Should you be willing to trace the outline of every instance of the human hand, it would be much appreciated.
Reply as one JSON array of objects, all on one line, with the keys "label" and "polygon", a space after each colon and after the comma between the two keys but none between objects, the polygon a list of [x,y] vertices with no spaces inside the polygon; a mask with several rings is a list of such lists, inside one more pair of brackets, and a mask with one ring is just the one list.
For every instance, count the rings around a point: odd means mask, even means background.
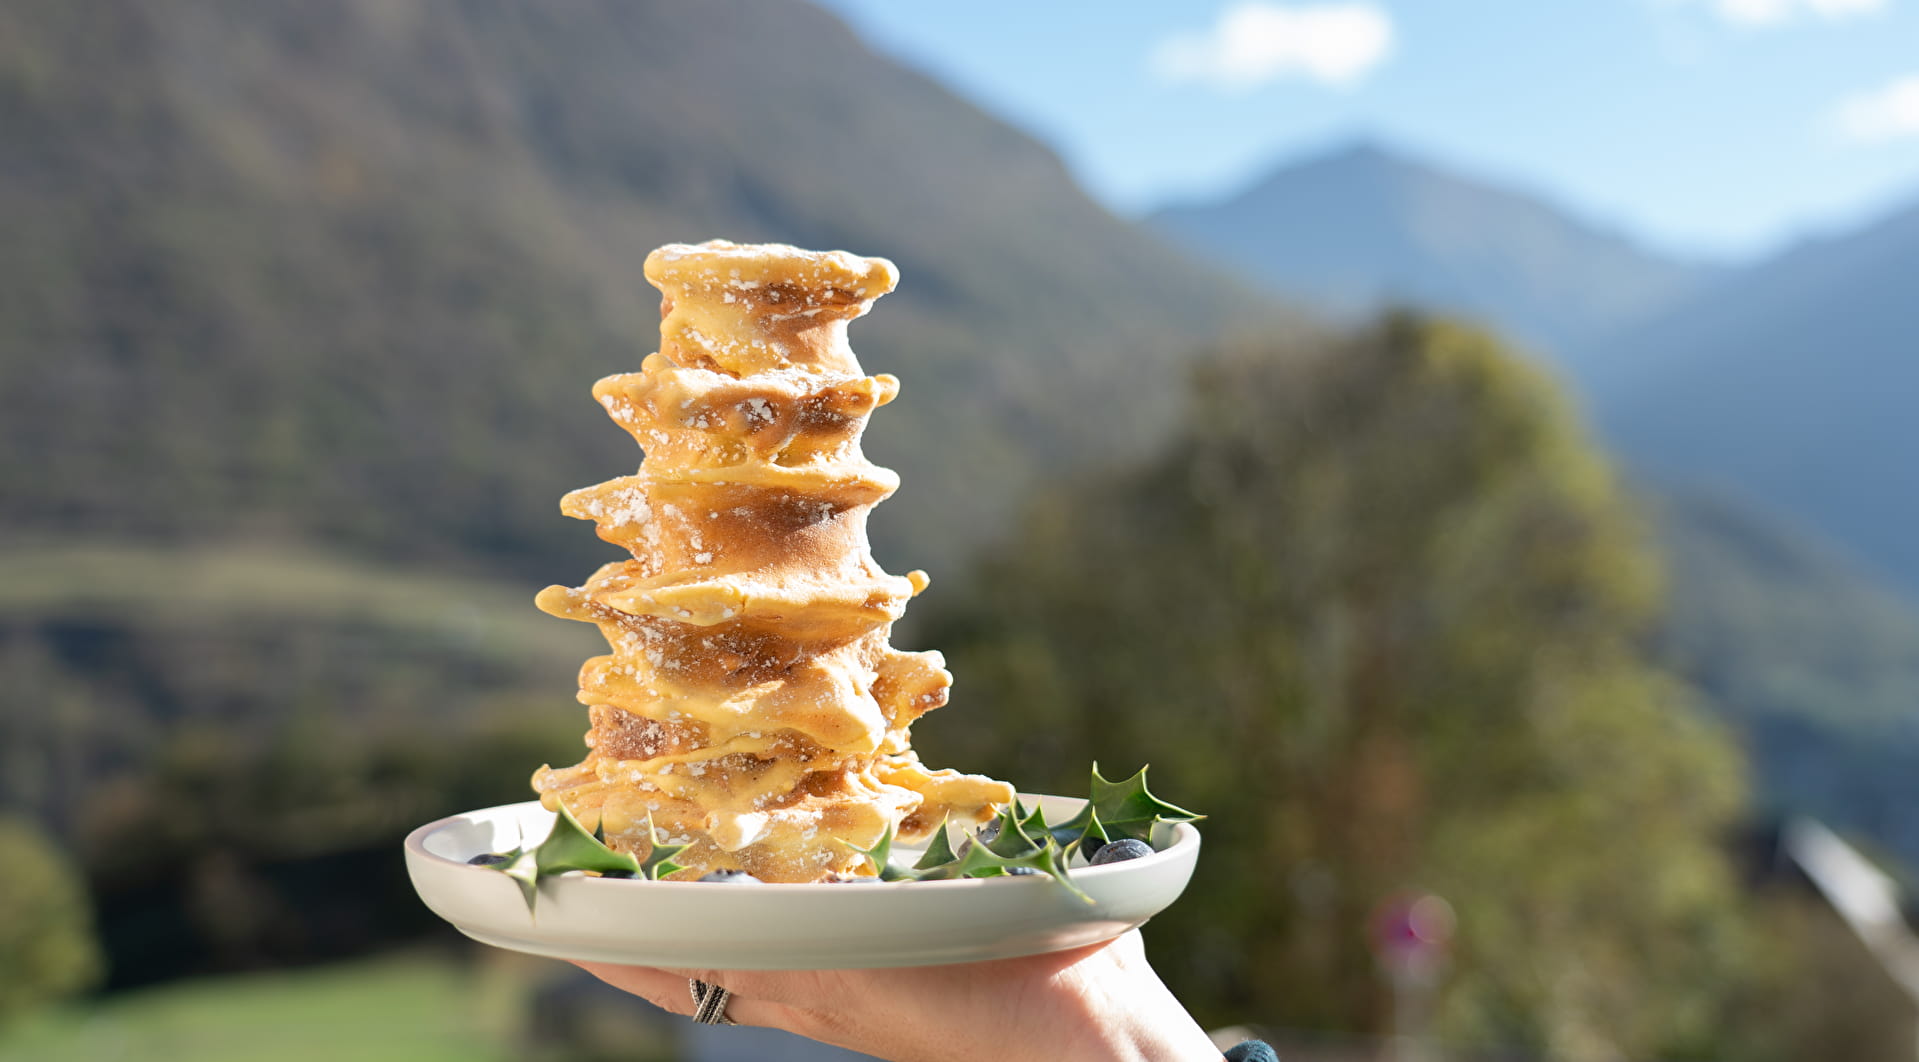
[{"label": "human hand", "polygon": [[575,963],[602,980],[677,1014],[692,1014],[688,980],[706,981],[732,993],[725,1014],[740,1024],[777,1028],[896,1062],[975,1062],[982,1059],[1045,1062],[1217,1062],[1222,1056],[1148,965],[1138,930],[1110,941],[1067,951],[985,962],[909,968],[805,971],[727,971],[650,968],[586,962]]}]

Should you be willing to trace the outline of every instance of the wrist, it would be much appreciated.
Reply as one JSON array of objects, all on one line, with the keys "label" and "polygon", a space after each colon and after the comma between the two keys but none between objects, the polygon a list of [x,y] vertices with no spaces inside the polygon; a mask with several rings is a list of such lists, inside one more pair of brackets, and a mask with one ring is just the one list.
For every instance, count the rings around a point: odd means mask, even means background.
[{"label": "wrist", "polygon": [[1114,948],[1116,963],[1085,996],[1093,1019],[1106,1035],[1086,1038],[1083,1049],[1062,1056],[1089,1062],[1218,1062],[1223,1056],[1201,1026],[1195,1021],[1147,963],[1136,943],[1126,953]]},{"label": "wrist", "polygon": [[1163,996],[1163,1004],[1134,1023],[1130,1055],[1119,1056],[1143,1062],[1219,1062],[1222,1055],[1201,1026],[1191,1017],[1164,986],[1155,984]]}]

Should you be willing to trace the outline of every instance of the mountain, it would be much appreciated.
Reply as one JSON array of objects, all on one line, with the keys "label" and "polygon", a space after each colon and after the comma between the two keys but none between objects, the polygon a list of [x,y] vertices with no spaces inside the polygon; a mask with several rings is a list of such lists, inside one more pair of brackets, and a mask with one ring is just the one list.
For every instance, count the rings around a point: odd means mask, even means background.
[{"label": "mountain", "polygon": [[1919,336],[1919,203],[1854,232],[1804,245],[1726,278],[1710,292],[1593,346],[1594,361],[1608,367],[1594,382],[1593,403],[1604,431],[1626,459],[1655,477],[1712,484],[1784,513],[1836,542],[1910,591],[1919,591],[1919,466],[1919,421],[1911,412],[1919,389]]},{"label": "mountain", "polygon": [[1658,650],[1671,669],[1691,682],[1746,743],[1762,802],[1775,812],[1809,814],[1867,835],[1919,866],[1919,776],[1911,768],[1919,753],[1919,616],[1907,600],[1881,586],[1841,554],[1792,524],[1729,498],[1698,491],[1664,491],[1646,499],[1666,557],[1669,585]]},{"label": "mountain", "polygon": [[1702,286],[1712,276],[1709,269],[1660,256],[1527,193],[1451,173],[1371,143],[1362,142],[1283,168],[1224,200],[1165,208],[1147,219],[1153,228],[1194,251],[1234,266],[1269,289],[1340,311],[1366,311],[1387,303],[1402,303],[1473,316],[1532,349],[1562,356],[1587,337],[1670,306]]},{"label": "mountain", "polygon": [[596,377],[635,368],[656,342],[658,297],[640,275],[646,250],[672,240],[777,240],[893,257],[904,281],[852,335],[868,367],[903,379],[903,399],[874,420],[868,452],[903,473],[906,490],[874,520],[886,561],[948,571],[1035,477],[1127,449],[1171,415],[1177,366],[1189,348],[1265,305],[1091,202],[1049,150],[919,75],[872,53],[837,18],[793,0],[610,0],[257,3],[26,0],[0,9],[0,232],[0,522],[15,538],[90,536],[154,542],[300,537],[372,557],[573,578],[606,549],[555,509],[562,492],[634,466],[640,454],[589,398]]}]

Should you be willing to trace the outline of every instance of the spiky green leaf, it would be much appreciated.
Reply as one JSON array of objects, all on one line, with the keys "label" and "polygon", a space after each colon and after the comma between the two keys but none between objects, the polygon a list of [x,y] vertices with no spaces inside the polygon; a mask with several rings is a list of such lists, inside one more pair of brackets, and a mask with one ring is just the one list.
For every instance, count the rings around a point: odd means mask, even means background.
[{"label": "spiky green leaf", "polygon": [[[1019,807],[1003,809],[999,820],[1000,834],[991,842],[982,842],[976,837],[956,854],[951,846],[944,823],[934,835],[925,852],[911,871],[900,872],[900,876],[913,882],[1002,876],[1014,868],[1028,868],[1047,874],[1077,897],[1088,903],[1093,901],[1070,879],[1065,851],[1046,829],[1043,817]],[[1028,830],[1038,831],[1036,839]]]},{"label": "spiky green leaf", "polygon": [[[1043,816],[1036,810],[1030,814],[1017,804],[1001,808],[996,821],[999,832],[984,846],[1000,857],[1016,858],[1041,849],[1046,834]],[[1034,832],[1029,832],[1029,824],[1034,827]]]},{"label": "spiky green leaf", "polygon": [[1071,878],[1062,849],[1049,836],[1040,846],[1017,856],[1003,856],[985,845],[975,844],[959,859],[951,875],[955,877],[981,877],[1000,876],[1015,868],[1029,868],[1046,874],[1076,897],[1089,904],[1094,901]]},{"label": "spiky green leaf", "polygon": [[1069,857],[1075,850],[1077,846],[1083,846],[1089,838],[1101,844],[1111,840],[1089,799],[1074,816],[1064,823],[1049,828],[1047,832],[1066,852]]},{"label": "spiky green leaf", "polygon": [[1024,810],[1016,800],[1016,811],[1018,815],[1022,832],[1033,838],[1039,838],[1048,831],[1048,827],[1042,806],[1037,805],[1029,812]]},{"label": "spiky green leaf", "polygon": [[535,852],[523,847],[518,847],[505,854],[507,862],[493,867],[511,878],[519,885],[530,913],[535,910],[539,872]]},{"label": "spiky green leaf", "polygon": [[1109,782],[1101,776],[1095,762],[1092,772],[1090,805],[1110,840],[1128,837],[1151,843],[1153,828],[1159,822],[1193,822],[1205,817],[1161,800],[1152,794],[1146,786],[1147,767],[1143,767],[1132,777],[1122,782]]},{"label": "spiky green leaf", "polygon": [[913,869],[917,871],[928,871],[955,862],[957,858],[951,845],[946,820],[942,820],[941,825],[934,831],[923,855],[914,865]]},{"label": "spiky green leaf", "polygon": [[688,868],[674,861],[674,857],[688,848],[688,844],[667,844],[660,838],[649,811],[647,836],[650,843],[650,849],[646,860],[638,864],[638,871],[649,880],[659,880]]},{"label": "spiky green leaf", "polygon": [[[603,843],[603,835],[599,823],[590,834],[565,806],[561,804],[547,838],[531,849],[521,846],[505,854],[507,861],[492,868],[512,878],[520,887],[530,912],[536,911],[539,881],[571,871],[589,871],[602,874],[613,873],[629,876],[643,874],[646,868],[632,856],[612,850]],[[669,855],[680,850],[674,847]]]},{"label": "spiky green leaf", "polygon": [[862,848],[845,841],[850,848],[864,856],[875,873],[882,881],[891,882],[906,880],[916,880],[913,874],[893,866],[890,861],[892,848],[895,838],[894,829],[889,825],[882,837],[872,848]]},{"label": "spiky green leaf", "polygon": [[642,870],[641,864],[630,855],[612,850],[585,829],[562,803],[548,837],[534,850],[541,878],[576,870],[599,873],[622,872],[637,874]]}]

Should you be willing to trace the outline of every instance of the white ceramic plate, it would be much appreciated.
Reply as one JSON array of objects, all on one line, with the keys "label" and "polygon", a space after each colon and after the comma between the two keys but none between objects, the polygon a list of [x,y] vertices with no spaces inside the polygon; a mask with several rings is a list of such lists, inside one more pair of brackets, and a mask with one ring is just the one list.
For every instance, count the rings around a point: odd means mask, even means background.
[{"label": "white ceramic plate", "polygon": [[[490,868],[468,865],[467,858],[543,839],[555,818],[536,801],[464,813],[421,826],[404,840],[411,881],[429,908],[470,937],[491,945],[551,957],[701,969],[810,969],[915,966],[1004,958],[1070,948],[1110,939],[1141,923],[1174,901],[1190,879],[1200,847],[1199,833],[1191,824],[1164,827],[1151,857],[1072,871],[1074,881],[1095,901],[1088,905],[1044,875],[907,883],[734,885],[613,879],[570,875],[542,880],[533,913],[515,881]],[[1025,796],[1028,805],[1040,803],[1049,822],[1067,821],[1084,801],[1050,796]]]}]

